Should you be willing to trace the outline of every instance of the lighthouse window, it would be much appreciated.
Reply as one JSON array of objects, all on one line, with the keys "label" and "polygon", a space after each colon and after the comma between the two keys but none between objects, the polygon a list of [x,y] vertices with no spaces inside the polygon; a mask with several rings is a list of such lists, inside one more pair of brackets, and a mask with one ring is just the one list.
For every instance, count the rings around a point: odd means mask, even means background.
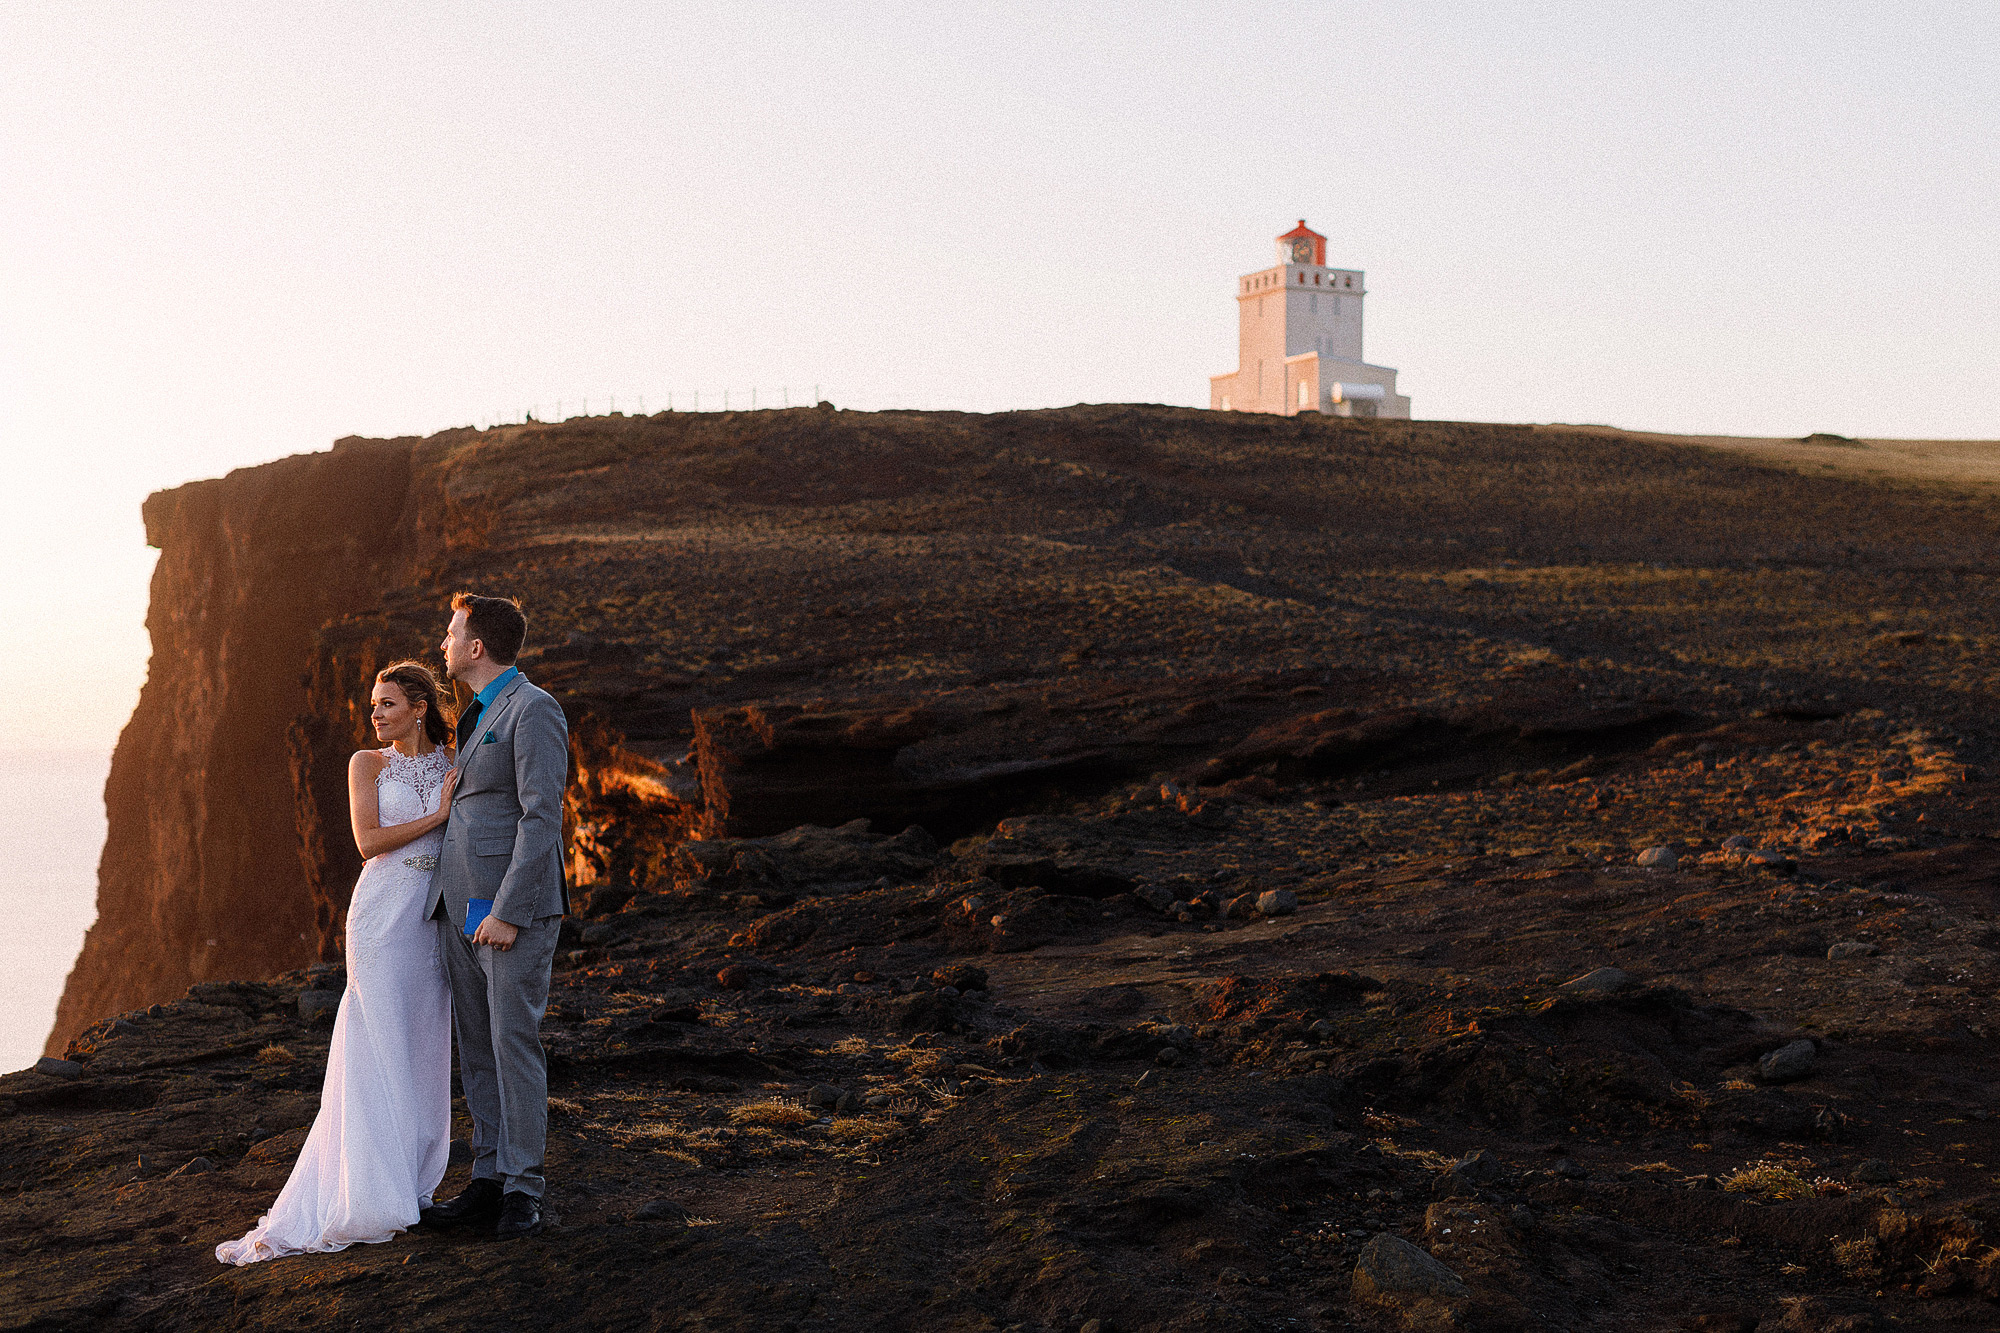
[{"label": "lighthouse window", "polygon": [[1308,382],[1302,380],[1298,385],[1297,399],[1299,407],[1304,407],[1310,405],[1310,387]]}]

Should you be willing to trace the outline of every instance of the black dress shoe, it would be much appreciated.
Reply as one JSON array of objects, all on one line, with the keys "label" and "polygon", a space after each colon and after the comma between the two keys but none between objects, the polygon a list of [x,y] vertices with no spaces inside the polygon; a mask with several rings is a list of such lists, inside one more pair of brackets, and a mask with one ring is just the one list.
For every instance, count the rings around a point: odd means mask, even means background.
[{"label": "black dress shoe", "polygon": [[543,1222],[540,1200],[523,1192],[509,1190],[504,1196],[496,1231],[497,1238],[503,1240],[536,1235],[543,1230]]},{"label": "black dress shoe", "polygon": [[464,1191],[448,1202],[420,1209],[420,1223],[428,1227],[443,1228],[467,1225],[491,1225],[501,1215],[503,1191],[497,1179],[479,1178],[471,1181]]}]

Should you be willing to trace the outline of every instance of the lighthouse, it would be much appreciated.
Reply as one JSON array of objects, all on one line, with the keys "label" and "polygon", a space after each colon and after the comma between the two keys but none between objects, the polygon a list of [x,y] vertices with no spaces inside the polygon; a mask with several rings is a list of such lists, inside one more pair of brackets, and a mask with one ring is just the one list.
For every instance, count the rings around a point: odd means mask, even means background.
[{"label": "lighthouse", "polygon": [[1218,410],[1252,411],[1290,415],[1306,412],[1358,417],[1410,418],[1410,399],[1396,392],[1396,370],[1363,362],[1363,272],[1326,266],[1326,238],[1300,221],[1295,228],[1277,237],[1276,265],[1239,278],[1239,366],[1235,372],[1211,377],[1211,407]]}]

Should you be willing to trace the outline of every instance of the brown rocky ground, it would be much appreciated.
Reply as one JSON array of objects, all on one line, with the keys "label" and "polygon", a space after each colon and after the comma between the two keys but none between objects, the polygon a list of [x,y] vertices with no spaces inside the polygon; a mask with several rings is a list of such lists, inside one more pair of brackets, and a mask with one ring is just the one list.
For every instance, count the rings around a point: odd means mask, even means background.
[{"label": "brown rocky ground", "polygon": [[[87,947],[57,1044],[78,1067],[0,1078],[0,1328],[360,1327],[739,1329],[1833,1329],[1994,1327],[2000,1255],[1983,1237],[2000,1176],[1995,1057],[1995,717],[1984,690],[1998,509],[1980,494],[1818,477],[1620,432],[1229,417],[1170,409],[1085,408],[994,417],[817,412],[595,421],[349,446],[310,465],[319,486],[344,456],[403,516],[305,610],[257,636],[242,608],[293,579],[274,512],[312,504],[300,460],[163,501],[154,624],[294,673],[260,685],[263,732],[227,741],[293,791],[307,953],[270,955],[262,975],[337,952],[347,858],[329,766],[354,745],[365,669],[434,635],[439,592],[463,581],[522,592],[544,645],[525,666],[563,695],[578,736],[571,809],[579,896],[546,1029],[556,1087],[550,1234],[515,1246],[418,1234],[351,1252],[222,1271],[209,1255],[276,1192],[314,1109],[328,1018],[302,1019],[337,968],[111,997],[130,940]],[[158,656],[132,735],[201,748],[162,720],[201,680]],[[255,886],[215,874],[205,900],[226,917]],[[264,520],[263,575],[227,545]],[[105,888],[171,877],[136,853]],[[304,532],[307,567],[359,528]],[[128,808],[128,847],[169,837]],[[216,597],[224,556],[245,583]]]}]

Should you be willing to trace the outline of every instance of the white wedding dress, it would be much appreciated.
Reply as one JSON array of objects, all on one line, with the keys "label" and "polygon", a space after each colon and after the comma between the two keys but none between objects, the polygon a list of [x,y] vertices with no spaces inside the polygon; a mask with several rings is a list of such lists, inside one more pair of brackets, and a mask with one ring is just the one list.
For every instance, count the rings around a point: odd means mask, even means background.
[{"label": "white wedding dress", "polygon": [[[292,1173],[268,1214],[243,1238],[217,1245],[217,1259],[238,1266],[296,1253],[338,1251],[354,1243],[386,1241],[415,1223],[446,1171],[449,1147],[451,1000],[433,925],[422,913],[444,833],[438,830],[365,862],[353,894],[346,927],[347,986],[335,1020],[320,1108]],[[449,763],[443,750],[406,758],[392,747],[381,751],[390,761],[377,779],[379,822],[385,828],[436,811]]]}]

